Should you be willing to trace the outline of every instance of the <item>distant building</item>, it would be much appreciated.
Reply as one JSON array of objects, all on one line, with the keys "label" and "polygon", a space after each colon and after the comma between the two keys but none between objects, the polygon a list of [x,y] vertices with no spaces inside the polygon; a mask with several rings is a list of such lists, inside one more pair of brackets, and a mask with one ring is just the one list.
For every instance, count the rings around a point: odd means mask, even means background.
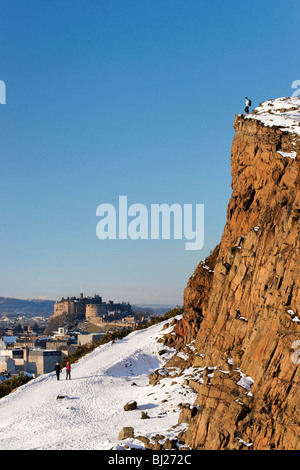
[{"label": "distant building", "polygon": [[54,317],[63,314],[73,314],[92,323],[99,324],[102,322],[102,316],[106,315],[110,312],[116,312],[122,315],[128,315],[132,314],[132,309],[129,302],[114,303],[113,301],[103,302],[101,296],[97,295],[93,297],[84,297],[82,293],[81,293],[79,298],[75,297],[67,298],[63,298],[54,304]]},{"label": "distant building", "polygon": [[1,348],[5,349],[7,346],[11,346],[13,347],[15,343],[18,338],[18,336],[2,336],[2,340],[0,342],[0,348]]},{"label": "distant building", "polygon": [[25,370],[27,373],[42,375],[53,371],[56,363],[57,362],[61,363],[62,354],[61,351],[50,350],[38,349],[31,349],[25,350],[27,353],[26,364],[24,364]]},{"label": "distant building", "polygon": [[20,348],[33,347],[37,346],[37,342],[36,338],[17,338],[14,345],[15,348]]},{"label": "distant building", "polygon": [[78,345],[81,346],[85,344],[87,344],[93,341],[99,341],[101,338],[105,333],[106,332],[93,332],[91,333],[87,332],[83,332],[78,334]]},{"label": "distant building", "polygon": [[15,362],[11,357],[7,356],[1,356],[0,354],[0,373],[16,373]]},{"label": "distant building", "polygon": [[14,373],[23,371],[32,374],[41,375],[53,371],[56,363],[57,362],[61,363],[62,356],[62,352],[56,350],[34,349],[25,348],[23,349],[0,350],[0,372],[9,372]]},{"label": "distant building", "polygon": [[0,350],[1,372],[5,372],[16,373],[25,370],[26,350],[21,348],[17,349],[5,349]]},{"label": "distant building", "polygon": [[66,346],[61,346],[57,349],[60,351],[61,351],[62,358],[63,358],[72,354],[75,352],[78,346],[77,344],[72,344],[65,347]]},{"label": "distant building", "polygon": [[66,327],[59,327],[57,332],[53,332],[53,333],[54,338],[56,336],[66,336],[68,333],[68,328]]},{"label": "distant building", "polygon": [[45,349],[52,350],[57,350],[62,347],[67,348],[71,343],[71,339],[69,338],[63,338],[61,339],[48,339],[46,342]]}]

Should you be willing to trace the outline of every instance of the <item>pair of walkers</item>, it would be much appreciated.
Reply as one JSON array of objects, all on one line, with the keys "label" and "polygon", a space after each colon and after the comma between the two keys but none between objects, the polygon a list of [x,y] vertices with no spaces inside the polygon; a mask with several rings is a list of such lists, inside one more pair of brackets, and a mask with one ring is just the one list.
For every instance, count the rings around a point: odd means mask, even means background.
[{"label": "pair of walkers", "polygon": [[[59,380],[60,379],[61,367],[59,363],[57,362],[54,368],[55,372],[56,372],[57,380]],[[67,362],[66,367],[66,379],[71,379],[71,366],[69,362]]]}]

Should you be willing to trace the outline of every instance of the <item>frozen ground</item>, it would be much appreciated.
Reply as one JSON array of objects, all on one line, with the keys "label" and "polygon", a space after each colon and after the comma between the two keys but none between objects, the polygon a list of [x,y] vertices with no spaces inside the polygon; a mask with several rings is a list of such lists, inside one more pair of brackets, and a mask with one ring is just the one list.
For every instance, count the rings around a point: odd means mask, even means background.
[{"label": "frozen ground", "polygon": [[[164,322],[144,330],[134,332],[125,338],[99,347],[72,366],[72,381],[65,380],[65,370],[62,371],[61,380],[57,382],[55,373],[46,374],[37,378],[0,400],[0,449],[51,450],[87,450],[122,449],[124,444],[144,449],[142,442],[136,439],[118,440],[119,431],[125,426],[133,426],[136,436],[141,435],[149,437],[157,433],[173,439],[184,425],[176,426],[180,410],[177,405],[182,402],[193,404],[197,393],[183,384],[185,376],[164,379],[155,386],[149,385],[149,374],[163,365],[174,354],[174,350],[166,347],[155,340],[169,330],[161,331]],[[124,412],[123,405],[132,400],[137,401],[138,409]],[[142,411],[147,412],[149,419],[141,419]],[[158,355],[161,349],[168,350],[164,355]],[[66,396],[62,399],[57,399],[58,395]]]},{"label": "frozen ground", "polygon": [[[296,136],[300,136],[300,98],[295,96],[290,97],[284,97],[272,100],[265,101],[253,110],[251,114],[245,116],[246,119],[254,119],[262,122],[265,126],[270,127],[277,126],[283,131],[292,133]],[[295,155],[283,155],[286,156],[290,156],[295,159]]]}]

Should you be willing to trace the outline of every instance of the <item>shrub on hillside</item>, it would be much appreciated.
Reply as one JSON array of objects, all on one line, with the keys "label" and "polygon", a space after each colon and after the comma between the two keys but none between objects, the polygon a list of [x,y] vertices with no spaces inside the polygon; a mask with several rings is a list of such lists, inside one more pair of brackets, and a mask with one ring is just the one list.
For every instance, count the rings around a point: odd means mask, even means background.
[{"label": "shrub on hillside", "polygon": [[24,374],[20,374],[20,376],[10,378],[1,383],[0,384],[0,398],[1,398],[7,395],[13,391],[20,386],[25,384],[30,381],[33,377]]}]

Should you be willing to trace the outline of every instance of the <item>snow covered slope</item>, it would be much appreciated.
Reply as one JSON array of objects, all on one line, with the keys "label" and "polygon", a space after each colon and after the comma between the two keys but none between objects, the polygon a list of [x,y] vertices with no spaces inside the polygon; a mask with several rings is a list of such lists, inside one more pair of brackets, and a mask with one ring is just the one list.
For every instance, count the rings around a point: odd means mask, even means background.
[{"label": "snow covered slope", "polygon": [[290,97],[285,97],[267,100],[254,109],[251,114],[244,116],[247,119],[255,119],[261,122],[266,126],[270,127],[277,126],[282,130],[299,136],[300,134],[300,98],[294,96]]},{"label": "snow covered slope", "polygon": [[[101,346],[72,366],[72,381],[65,380],[65,369],[61,375],[61,380],[57,381],[55,373],[46,374],[35,379],[0,400],[0,449],[51,450],[87,450],[122,449],[125,444],[137,448],[144,448],[142,442],[136,439],[118,440],[119,431],[125,426],[132,426],[136,435],[149,436],[157,433],[173,438],[185,425],[170,429],[177,424],[180,409],[177,407],[180,402],[193,403],[196,396],[195,392],[183,384],[185,376],[177,377],[175,385],[171,378],[164,379],[155,386],[149,385],[149,374],[164,364],[174,353],[173,349],[163,346],[155,340],[170,330],[162,330],[163,322],[144,330],[133,332],[128,336],[121,340]],[[123,406],[130,400],[137,401],[138,409],[131,411],[124,411]],[[149,419],[141,419],[142,411],[147,412]],[[168,351],[163,355],[158,354],[162,348]],[[57,399],[57,395],[66,396],[62,399]]]}]

